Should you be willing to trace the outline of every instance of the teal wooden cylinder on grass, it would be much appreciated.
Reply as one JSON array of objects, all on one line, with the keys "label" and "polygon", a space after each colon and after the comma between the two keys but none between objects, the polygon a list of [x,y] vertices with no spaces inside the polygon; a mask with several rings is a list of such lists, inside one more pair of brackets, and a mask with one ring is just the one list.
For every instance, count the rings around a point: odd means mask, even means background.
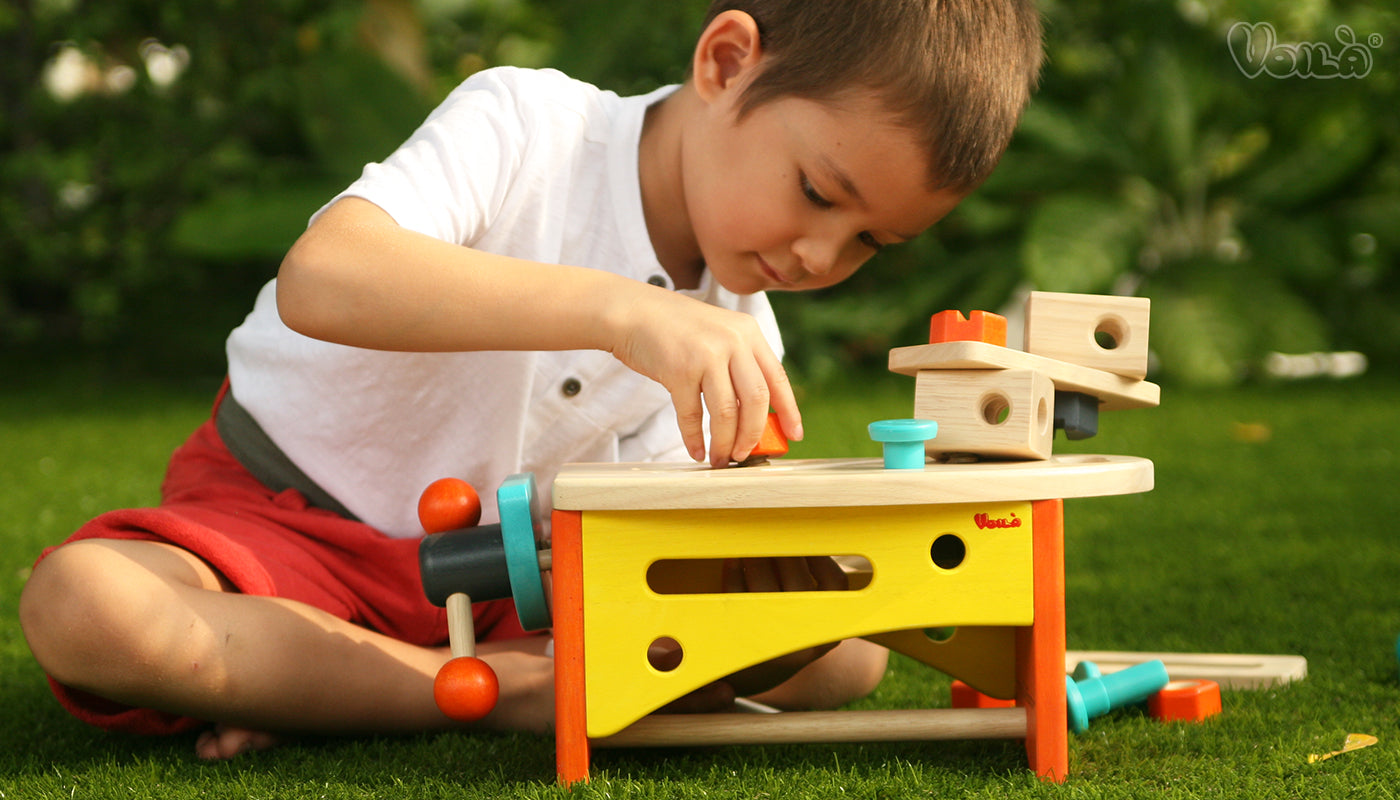
[{"label": "teal wooden cylinder on grass", "polygon": [[1169,682],[1169,676],[1162,660],[1154,660],[1132,666],[1117,672],[1093,677],[1098,671],[1096,665],[1080,665],[1075,672],[1086,677],[1078,681],[1067,675],[1066,680],[1069,725],[1075,733],[1083,733],[1089,728],[1089,720],[1106,713],[1110,710],[1145,701]]}]

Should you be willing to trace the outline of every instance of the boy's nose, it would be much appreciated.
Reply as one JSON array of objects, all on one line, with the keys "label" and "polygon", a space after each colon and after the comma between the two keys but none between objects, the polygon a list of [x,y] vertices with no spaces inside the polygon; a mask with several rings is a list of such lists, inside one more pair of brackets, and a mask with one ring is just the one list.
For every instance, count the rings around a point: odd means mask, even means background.
[{"label": "boy's nose", "polygon": [[823,276],[831,272],[837,265],[841,249],[838,245],[815,238],[810,237],[797,240],[793,246],[793,250],[805,272],[815,276]]}]

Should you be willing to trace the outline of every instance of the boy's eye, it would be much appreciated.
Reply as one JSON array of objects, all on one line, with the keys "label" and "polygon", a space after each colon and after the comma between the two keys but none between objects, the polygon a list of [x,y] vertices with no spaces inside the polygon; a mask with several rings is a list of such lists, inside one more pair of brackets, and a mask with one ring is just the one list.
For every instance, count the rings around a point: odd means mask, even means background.
[{"label": "boy's eye", "polygon": [[811,183],[805,173],[799,173],[801,190],[806,199],[819,208],[824,209],[828,209],[834,206],[832,202],[820,194]]}]

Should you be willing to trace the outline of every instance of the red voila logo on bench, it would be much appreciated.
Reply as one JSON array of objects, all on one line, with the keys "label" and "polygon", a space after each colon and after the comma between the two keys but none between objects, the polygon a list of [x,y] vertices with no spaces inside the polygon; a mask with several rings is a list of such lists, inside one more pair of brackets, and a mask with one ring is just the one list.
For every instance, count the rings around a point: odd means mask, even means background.
[{"label": "red voila logo on bench", "polygon": [[1016,528],[1021,527],[1022,521],[1013,511],[1008,518],[1002,517],[993,518],[988,513],[981,513],[975,514],[973,518],[975,523],[979,529],[1000,528]]}]

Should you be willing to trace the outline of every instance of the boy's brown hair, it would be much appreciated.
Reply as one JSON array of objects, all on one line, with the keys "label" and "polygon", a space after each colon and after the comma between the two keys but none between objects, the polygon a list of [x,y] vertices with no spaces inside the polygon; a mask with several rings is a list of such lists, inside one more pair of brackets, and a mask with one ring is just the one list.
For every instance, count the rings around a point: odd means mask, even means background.
[{"label": "boy's brown hair", "polygon": [[746,89],[739,108],[741,117],[766,102],[787,96],[838,103],[843,92],[860,89],[873,91],[895,119],[915,132],[930,155],[930,184],[933,189],[971,190],[985,180],[1000,159],[1038,78],[1042,57],[1042,24],[1033,0],[714,0],[706,15],[705,26],[727,9],[747,12],[758,24],[766,65]]}]

